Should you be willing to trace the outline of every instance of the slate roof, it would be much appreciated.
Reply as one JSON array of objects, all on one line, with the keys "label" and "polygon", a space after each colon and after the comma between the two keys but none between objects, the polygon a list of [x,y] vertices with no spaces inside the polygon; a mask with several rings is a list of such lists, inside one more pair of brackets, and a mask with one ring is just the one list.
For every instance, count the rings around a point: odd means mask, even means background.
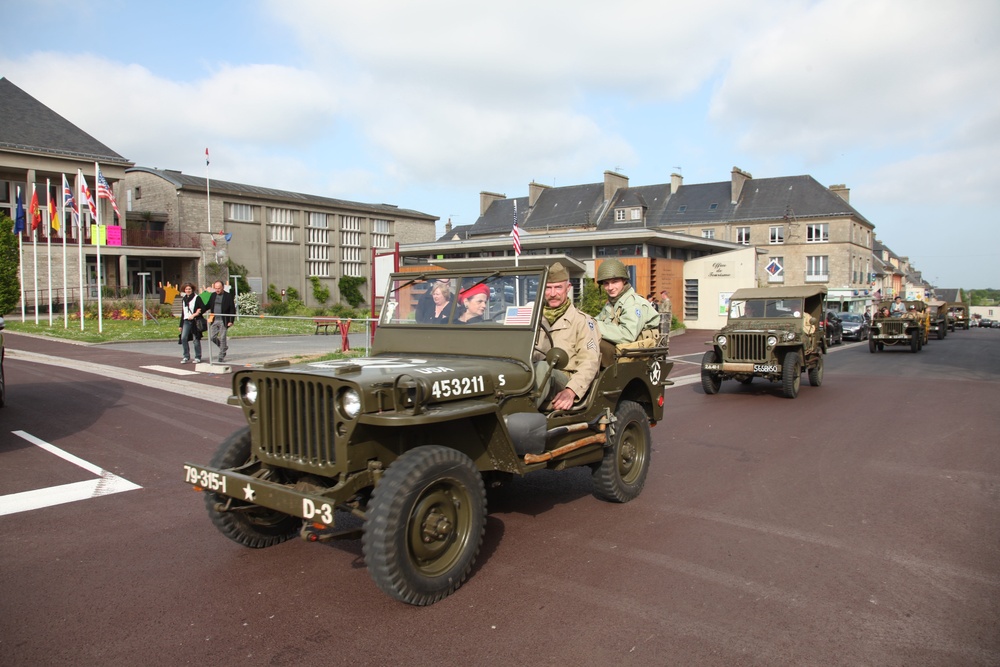
[{"label": "slate roof", "polygon": [[[808,175],[775,178],[747,179],[737,204],[732,203],[731,181],[680,186],[673,194],[669,183],[619,189],[610,202],[604,202],[604,184],[598,183],[544,189],[526,216],[527,197],[517,198],[520,226],[527,231],[591,227],[595,225],[602,231],[640,227],[651,228],[713,223],[792,219],[799,220],[818,218],[851,216],[868,223],[866,218],[841,197]],[[495,200],[469,231],[469,236],[490,235],[507,232],[513,223],[513,199]],[[645,211],[643,220],[615,221],[615,208],[642,206]]]},{"label": "slate roof", "polygon": [[[402,209],[395,205],[363,203],[244,184],[212,179],[210,185],[212,193],[237,195],[262,199],[268,199],[327,207],[352,209],[384,214],[392,218],[402,214],[410,217],[436,221],[438,217],[410,209]],[[143,167],[134,167],[126,170],[126,174],[134,172],[142,172],[156,175],[168,181],[176,188],[206,192],[206,178],[188,175],[176,170],[166,170]]]},{"label": "slate roof", "polygon": [[50,155],[85,159],[130,166],[132,163],[61,116],[22,90],[5,78],[0,78],[0,148],[31,152]]},{"label": "slate roof", "polygon": [[934,292],[938,299],[951,303],[958,302],[960,301],[959,294],[961,290],[958,288],[935,288]]}]

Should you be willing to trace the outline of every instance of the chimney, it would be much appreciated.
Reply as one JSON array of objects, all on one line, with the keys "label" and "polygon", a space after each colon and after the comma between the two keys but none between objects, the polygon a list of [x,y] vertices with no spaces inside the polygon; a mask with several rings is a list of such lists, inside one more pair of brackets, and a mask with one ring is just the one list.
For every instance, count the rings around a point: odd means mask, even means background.
[{"label": "chimney", "polygon": [[495,193],[484,191],[480,191],[480,216],[484,215],[490,206],[495,201],[502,200],[507,197],[503,194]]},{"label": "chimney", "polygon": [[446,224],[445,230],[445,234],[447,235],[451,234],[453,228],[451,218],[449,217]]},{"label": "chimney", "polygon": [[618,190],[622,188],[628,188],[629,181],[628,177],[611,171],[606,170],[604,173],[604,201],[610,201]]},{"label": "chimney", "polygon": [[734,205],[738,204],[741,196],[744,185],[746,181],[752,179],[752,175],[734,166],[732,170],[731,199],[731,203]]},{"label": "chimney", "polygon": [[835,194],[841,197],[845,202],[849,203],[849,195],[850,191],[845,184],[837,184],[829,186],[829,190]]},{"label": "chimney", "polygon": [[532,181],[528,186],[529,196],[529,209],[534,207],[535,204],[543,191],[552,186],[549,186]]},{"label": "chimney", "polygon": [[676,193],[683,184],[683,175],[676,173],[672,173],[670,179],[671,177],[671,194]]}]

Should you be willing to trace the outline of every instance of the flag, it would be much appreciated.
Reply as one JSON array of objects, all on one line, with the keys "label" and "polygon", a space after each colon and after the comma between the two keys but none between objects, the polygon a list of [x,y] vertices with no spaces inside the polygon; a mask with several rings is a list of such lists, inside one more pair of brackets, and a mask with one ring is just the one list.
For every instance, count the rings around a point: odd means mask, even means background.
[{"label": "flag", "polygon": [[519,256],[521,253],[521,246],[519,236],[519,229],[517,219],[517,204],[515,199],[513,203],[514,207],[512,236],[513,238],[513,245],[515,256]]},{"label": "flag", "polygon": [[206,146],[205,152],[206,166],[209,166],[209,150]]},{"label": "flag", "polygon": [[50,230],[53,229],[60,232],[60,224],[56,204],[56,199],[51,192],[47,192],[48,200],[48,208],[50,219]]},{"label": "flag", "polygon": [[82,185],[81,189],[90,210],[91,215],[94,219],[97,216],[96,207],[92,196],[84,176],[81,171],[80,176]]},{"label": "flag", "polygon": [[35,231],[38,227],[41,221],[41,212],[39,206],[37,194],[37,190],[33,188],[32,196],[29,209],[29,213],[31,217],[31,231]]},{"label": "flag", "polygon": [[80,225],[79,212],[70,187],[66,178],[65,174],[62,174],[62,181],[64,206],[72,211],[74,222],[78,229]]},{"label": "flag", "polygon": [[97,171],[97,197],[107,199],[110,201],[116,215],[121,219],[121,215],[111,188],[99,168]]},{"label": "flag", "polygon": [[22,199],[20,187],[18,187],[16,197],[16,210],[15,225],[13,231],[15,235],[21,234],[26,228],[26,218],[25,211]]}]

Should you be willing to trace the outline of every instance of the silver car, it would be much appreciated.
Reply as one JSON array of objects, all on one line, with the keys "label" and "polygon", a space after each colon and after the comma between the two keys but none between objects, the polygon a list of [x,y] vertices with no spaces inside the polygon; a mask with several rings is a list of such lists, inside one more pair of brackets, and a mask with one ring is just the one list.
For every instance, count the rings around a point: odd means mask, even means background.
[{"label": "silver car", "polygon": [[843,328],[843,338],[853,340],[862,341],[868,338],[870,328],[868,323],[862,315],[857,313],[845,313],[839,313]]}]

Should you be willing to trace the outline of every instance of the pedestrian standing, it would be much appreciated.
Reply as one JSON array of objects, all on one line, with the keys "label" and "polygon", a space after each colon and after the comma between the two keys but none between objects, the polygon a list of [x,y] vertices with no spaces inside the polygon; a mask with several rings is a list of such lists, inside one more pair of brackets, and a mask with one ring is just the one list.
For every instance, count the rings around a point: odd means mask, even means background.
[{"label": "pedestrian standing", "polygon": [[209,299],[205,309],[212,317],[209,333],[211,341],[219,348],[218,362],[225,362],[228,351],[228,329],[234,324],[236,311],[234,298],[230,292],[224,290],[223,281],[216,281],[213,285],[214,290]]},{"label": "pedestrian standing", "polygon": [[202,332],[207,328],[203,315],[205,311],[205,305],[198,294],[196,294],[194,285],[189,282],[182,285],[182,318],[180,326],[179,342],[182,346],[182,359],[180,363],[184,364],[190,362],[190,350],[189,343],[193,342],[195,356],[194,363],[201,363],[201,344]]}]

